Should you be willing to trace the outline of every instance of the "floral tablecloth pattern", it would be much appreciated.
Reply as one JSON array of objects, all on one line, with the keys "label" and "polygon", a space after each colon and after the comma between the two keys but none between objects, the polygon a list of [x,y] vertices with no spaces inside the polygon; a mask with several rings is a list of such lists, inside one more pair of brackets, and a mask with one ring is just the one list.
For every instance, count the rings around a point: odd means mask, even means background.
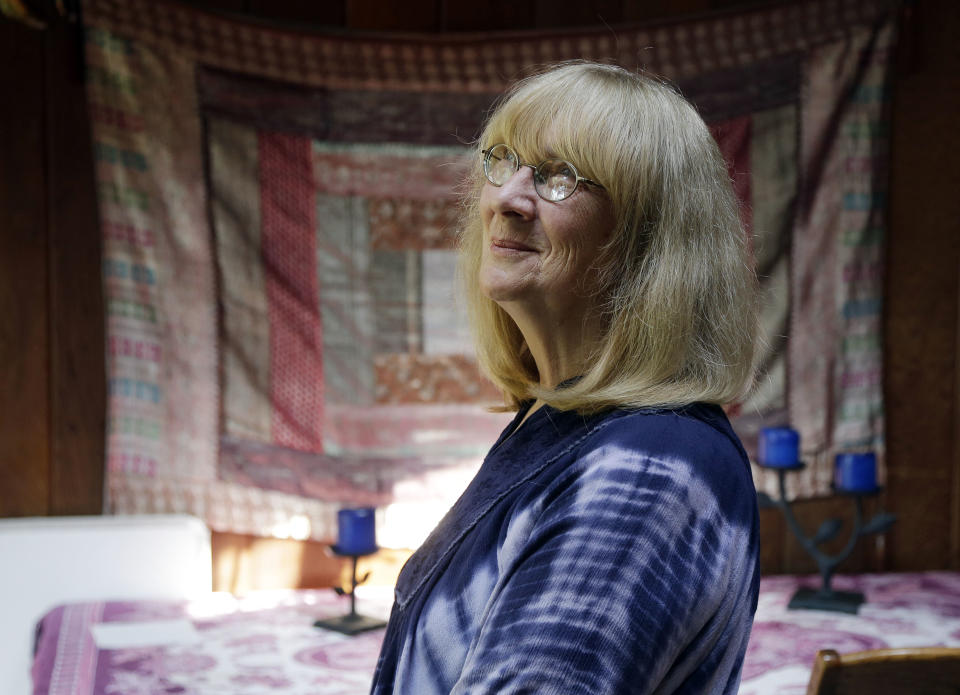
[{"label": "floral tablecloth pattern", "polygon": [[867,598],[857,615],[808,610],[787,610],[787,604],[798,586],[818,587],[819,577],[772,576],[762,579],[758,609],[746,656],[739,695],[805,695],[816,650],[830,648],[842,653],[869,649],[917,646],[960,646],[960,573],[952,572],[878,574],[834,577],[834,590],[863,592]]},{"label": "floral tablecloth pattern", "polygon": [[[57,607],[41,621],[34,667],[34,695],[267,695],[281,692],[292,695],[357,695],[367,692],[383,636],[383,629],[350,637],[312,627],[313,620],[347,613],[349,602],[328,590],[257,593],[241,599],[219,593],[192,602],[112,602],[79,604]],[[867,598],[858,615],[812,611],[787,611],[787,603],[799,585],[816,586],[816,577],[779,576],[763,578],[756,619],[744,666],[740,695],[804,695],[816,650],[831,647],[841,653],[881,647],[960,645],[960,572],[836,576],[835,589],[863,591]],[[94,638],[94,626],[114,626],[123,623],[151,626],[188,626],[192,637],[169,640],[164,643],[98,648]],[[386,591],[359,597],[358,608],[362,613],[386,617],[391,599]]]},{"label": "floral tablecloth pattern", "polygon": [[[114,602],[60,606],[42,620],[33,671],[35,695],[266,695],[280,692],[292,695],[353,695],[367,692],[383,636],[383,629],[351,637],[313,627],[314,620],[348,613],[349,602],[330,591],[309,591],[255,594],[241,599],[219,594],[191,602]],[[99,624],[129,623],[175,626],[186,619],[195,630],[196,639],[181,639],[172,643],[101,649],[95,644],[91,628]],[[386,617],[390,604],[376,598],[358,601],[358,610],[365,614]]]}]

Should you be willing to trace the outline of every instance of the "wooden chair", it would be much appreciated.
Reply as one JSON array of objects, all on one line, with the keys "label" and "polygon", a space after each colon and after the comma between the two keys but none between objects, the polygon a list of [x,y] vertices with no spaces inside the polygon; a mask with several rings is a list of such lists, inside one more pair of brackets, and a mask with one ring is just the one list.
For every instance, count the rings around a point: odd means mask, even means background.
[{"label": "wooden chair", "polygon": [[806,695],[960,695],[960,648],[936,647],[879,649],[843,654],[830,649],[817,651]]}]

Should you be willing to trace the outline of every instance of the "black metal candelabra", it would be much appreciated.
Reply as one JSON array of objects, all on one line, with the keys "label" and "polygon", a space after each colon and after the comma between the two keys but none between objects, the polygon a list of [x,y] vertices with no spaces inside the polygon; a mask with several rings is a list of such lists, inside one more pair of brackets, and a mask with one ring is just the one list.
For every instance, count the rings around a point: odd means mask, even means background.
[{"label": "black metal candelabra", "polygon": [[382,620],[359,614],[356,609],[356,588],[370,577],[370,572],[366,572],[363,576],[358,579],[357,574],[358,557],[372,554],[372,552],[361,555],[339,552],[337,546],[331,546],[332,551],[337,555],[343,557],[350,557],[352,561],[351,578],[349,590],[341,586],[334,587],[334,591],[341,596],[346,595],[350,596],[350,612],[346,615],[325,619],[320,619],[314,622],[314,626],[335,631],[348,635],[352,635],[383,627],[387,624]]},{"label": "black metal candelabra", "polygon": [[831,585],[832,577],[838,565],[850,556],[856,544],[862,537],[885,532],[897,520],[895,515],[881,511],[876,514],[868,521],[863,521],[863,497],[879,494],[880,488],[869,491],[856,491],[834,490],[838,494],[851,497],[854,503],[854,519],[849,538],[841,550],[835,554],[829,554],[820,550],[819,546],[837,537],[843,526],[843,521],[838,518],[827,518],[812,537],[806,535],[797,520],[786,497],[785,477],[788,472],[796,472],[805,468],[805,464],[799,463],[793,466],[784,467],[759,464],[762,468],[776,470],[778,475],[779,499],[774,500],[764,492],[758,492],[758,500],[761,507],[778,507],[783,514],[788,526],[806,552],[813,557],[818,566],[822,585],[818,588],[800,587],[788,604],[788,609],[812,609],[856,614],[864,599],[863,593],[857,592],[835,591]]}]

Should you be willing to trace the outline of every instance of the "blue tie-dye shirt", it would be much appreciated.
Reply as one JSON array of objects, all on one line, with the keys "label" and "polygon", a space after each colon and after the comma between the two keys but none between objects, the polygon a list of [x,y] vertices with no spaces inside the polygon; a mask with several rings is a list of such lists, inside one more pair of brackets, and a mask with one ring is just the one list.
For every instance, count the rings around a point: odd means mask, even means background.
[{"label": "blue tie-dye shirt", "polygon": [[526,411],[521,410],[487,456],[475,479],[403,570],[371,692],[378,694],[646,693],[735,694],[756,605],[759,579],[756,497],[747,457],[720,407],[696,404],[675,410],[616,410],[589,417],[544,407],[514,432]]}]

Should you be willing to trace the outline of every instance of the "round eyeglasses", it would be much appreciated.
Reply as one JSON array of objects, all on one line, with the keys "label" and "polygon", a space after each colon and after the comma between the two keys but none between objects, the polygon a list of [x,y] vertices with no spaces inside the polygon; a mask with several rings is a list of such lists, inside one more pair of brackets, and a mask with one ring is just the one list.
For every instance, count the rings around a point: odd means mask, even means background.
[{"label": "round eyeglasses", "polygon": [[572,196],[580,181],[603,189],[603,186],[589,179],[580,176],[572,164],[562,159],[548,159],[535,166],[531,164],[520,162],[517,153],[506,144],[497,144],[483,151],[483,170],[488,181],[495,186],[503,186],[521,166],[527,166],[534,170],[534,187],[538,195],[543,199],[550,202],[558,202]]}]

